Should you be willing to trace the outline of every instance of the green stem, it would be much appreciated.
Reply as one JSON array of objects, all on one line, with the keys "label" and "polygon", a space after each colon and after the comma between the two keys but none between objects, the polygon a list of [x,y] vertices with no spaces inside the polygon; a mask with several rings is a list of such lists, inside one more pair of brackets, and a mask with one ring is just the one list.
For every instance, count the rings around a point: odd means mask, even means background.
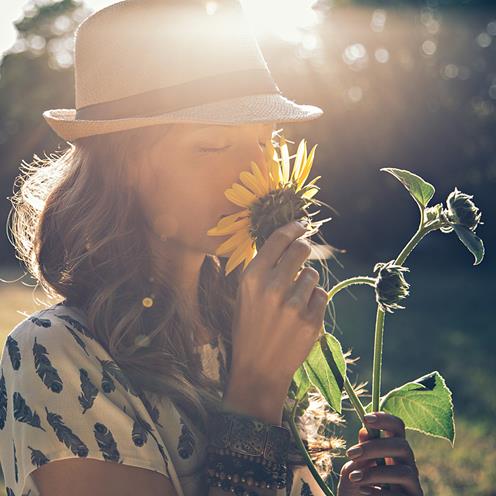
[{"label": "green stem", "polygon": [[[376,316],[374,346],[372,382],[372,411],[379,411],[382,360],[383,342],[385,312],[378,306]],[[422,214],[422,220],[416,232],[397,257],[395,261],[395,265],[402,265],[413,250],[421,240],[425,236],[430,232],[439,228],[440,223],[436,222],[426,225],[423,222],[423,211]],[[380,430],[375,429],[371,429],[372,437],[376,438],[380,437]],[[376,460],[379,465],[385,465],[385,459]]]},{"label": "green stem", "polygon": [[339,283],[332,287],[328,293],[328,302],[340,291],[348,286],[356,284],[367,284],[371,286],[375,286],[376,279],[372,277],[362,276],[358,276],[349,278],[339,282]]},{"label": "green stem", "polygon": [[[365,276],[358,276],[350,278],[341,281],[333,287],[331,289],[328,293],[328,302],[340,291],[351,285],[360,284],[367,284],[375,288],[376,278]],[[365,408],[356,394],[347,376],[345,374],[344,381],[344,387],[353,406],[355,411],[360,419],[362,423],[370,434],[372,433],[372,429],[370,429],[365,425],[364,416],[366,413]]]},{"label": "green stem", "polygon": [[297,446],[305,459],[307,465],[309,469],[319,486],[322,490],[326,496],[335,496],[334,494],[321,477],[317,470],[306,449],[306,448],[301,439],[295,422],[295,414],[298,403],[296,401],[289,416],[289,425]]}]

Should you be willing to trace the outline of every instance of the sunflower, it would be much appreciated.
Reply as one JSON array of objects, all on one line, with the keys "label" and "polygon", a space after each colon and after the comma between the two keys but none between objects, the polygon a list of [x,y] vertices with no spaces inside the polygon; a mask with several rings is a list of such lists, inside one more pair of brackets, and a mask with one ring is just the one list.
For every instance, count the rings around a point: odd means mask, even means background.
[{"label": "sunflower", "polygon": [[[306,140],[302,139],[294,156],[290,157],[286,140],[282,134],[278,143],[270,140],[265,143],[265,164],[250,163],[251,171],[245,170],[239,174],[240,183],[235,183],[223,193],[228,199],[243,210],[220,219],[216,226],[208,230],[207,235],[231,237],[217,247],[216,256],[230,256],[225,269],[227,275],[244,261],[243,271],[256,255],[259,249],[274,230],[292,221],[299,220],[306,226],[306,232],[302,237],[308,237],[317,232],[320,226],[331,218],[315,222],[310,218],[319,212],[308,213],[309,206],[325,204],[313,198],[320,189],[315,183],[322,176],[318,176],[305,185],[313,164],[316,144],[307,156]],[[309,258],[326,258],[325,249],[323,251],[315,250]],[[295,158],[292,169],[289,161],[293,157]],[[312,245],[318,248],[327,247],[327,245]],[[280,158],[276,148],[280,148]]]}]

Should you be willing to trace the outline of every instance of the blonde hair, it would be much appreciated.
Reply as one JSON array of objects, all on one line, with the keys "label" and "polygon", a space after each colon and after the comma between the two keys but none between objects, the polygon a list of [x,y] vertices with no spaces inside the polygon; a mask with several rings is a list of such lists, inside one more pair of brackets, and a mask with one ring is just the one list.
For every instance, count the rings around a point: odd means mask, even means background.
[{"label": "blonde hair", "polygon": [[[216,383],[204,374],[194,351],[194,330],[198,324],[192,317],[182,294],[166,281],[157,281],[153,269],[147,235],[148,226],[135,189],[128,183],[130,169],[172,125],[165,124],[78,139],[63,152],[43,159],[35,155],[35,160],[26,166],[16,180],[20,187],[12,198],[13,212],[11,227],[18,256],[49,297],[56,299],[64,297],[67,303],[79,307],[86,314],[88,327],[137,389],[167,396],[190,416],[206,433],[208,413],[220,407],[220,396]],[[231,324],[241,265],[226,277],[224,270],[227,259],[207,254],[201,268],[198,290],[201,318],[205,325],[220,332],[226,346],[229,370],[231,350]],[[342,447],[342,441],[327,433],[315,434],[326,423],[339,423],[339,416],[331,414],[318,392],[310,394],[306,416],[300,418],[301,437],[313,442],[314,451],[321,459],[316,461],[324,473],[328,474],[331,449]],[[143,307],[143,299],[153,293],[153,306]],[[303,425],[310,417],[314,426],[313,436]],[[322,451],[330,455],[322,461]]]}]

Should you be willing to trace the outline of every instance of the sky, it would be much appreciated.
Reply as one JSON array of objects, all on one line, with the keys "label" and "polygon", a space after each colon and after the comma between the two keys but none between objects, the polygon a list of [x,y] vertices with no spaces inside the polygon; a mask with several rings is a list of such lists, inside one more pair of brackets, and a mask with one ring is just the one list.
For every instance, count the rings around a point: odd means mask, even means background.
[{"label": "sky", "polygon": [[[14,43],[16,39],[16,30],[13,24],[13,22],[21,18],[25,6],[33,4],[33,2],[29,0],[4,0],[0,2],[0,55],[10,48]],[[96,10],[110,4],[115,3],[116,0],[84,0],[84,3],[92,10]],[[40,3],[47,3],[45,0]]]}]

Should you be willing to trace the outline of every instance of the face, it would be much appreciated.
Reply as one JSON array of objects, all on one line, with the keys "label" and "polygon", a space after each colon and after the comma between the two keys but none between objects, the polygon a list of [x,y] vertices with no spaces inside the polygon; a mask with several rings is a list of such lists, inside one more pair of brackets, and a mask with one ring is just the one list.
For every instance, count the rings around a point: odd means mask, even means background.
[{"label": "face", "polygon": [[224,191],[235,182],[239,182],[239,175],[244,170],[250,170],[250,160],[262,165],[265,160],[264,156],[265,144],[272,136],[276,123],[269,124],[249,124],[234,126],[191,124],[174,124],[158,142],[149,151],[149,163],[141,165],[139,182],[143,207],[155,234],[160,238],[167,237],[167,243],[172,242],[190,250],[205,253],[214,254],[216,247],[224,241],[226,237],[206,235],[208,230],[216,225],[221,215],[233,213],[242,209],[225,198]]}]

